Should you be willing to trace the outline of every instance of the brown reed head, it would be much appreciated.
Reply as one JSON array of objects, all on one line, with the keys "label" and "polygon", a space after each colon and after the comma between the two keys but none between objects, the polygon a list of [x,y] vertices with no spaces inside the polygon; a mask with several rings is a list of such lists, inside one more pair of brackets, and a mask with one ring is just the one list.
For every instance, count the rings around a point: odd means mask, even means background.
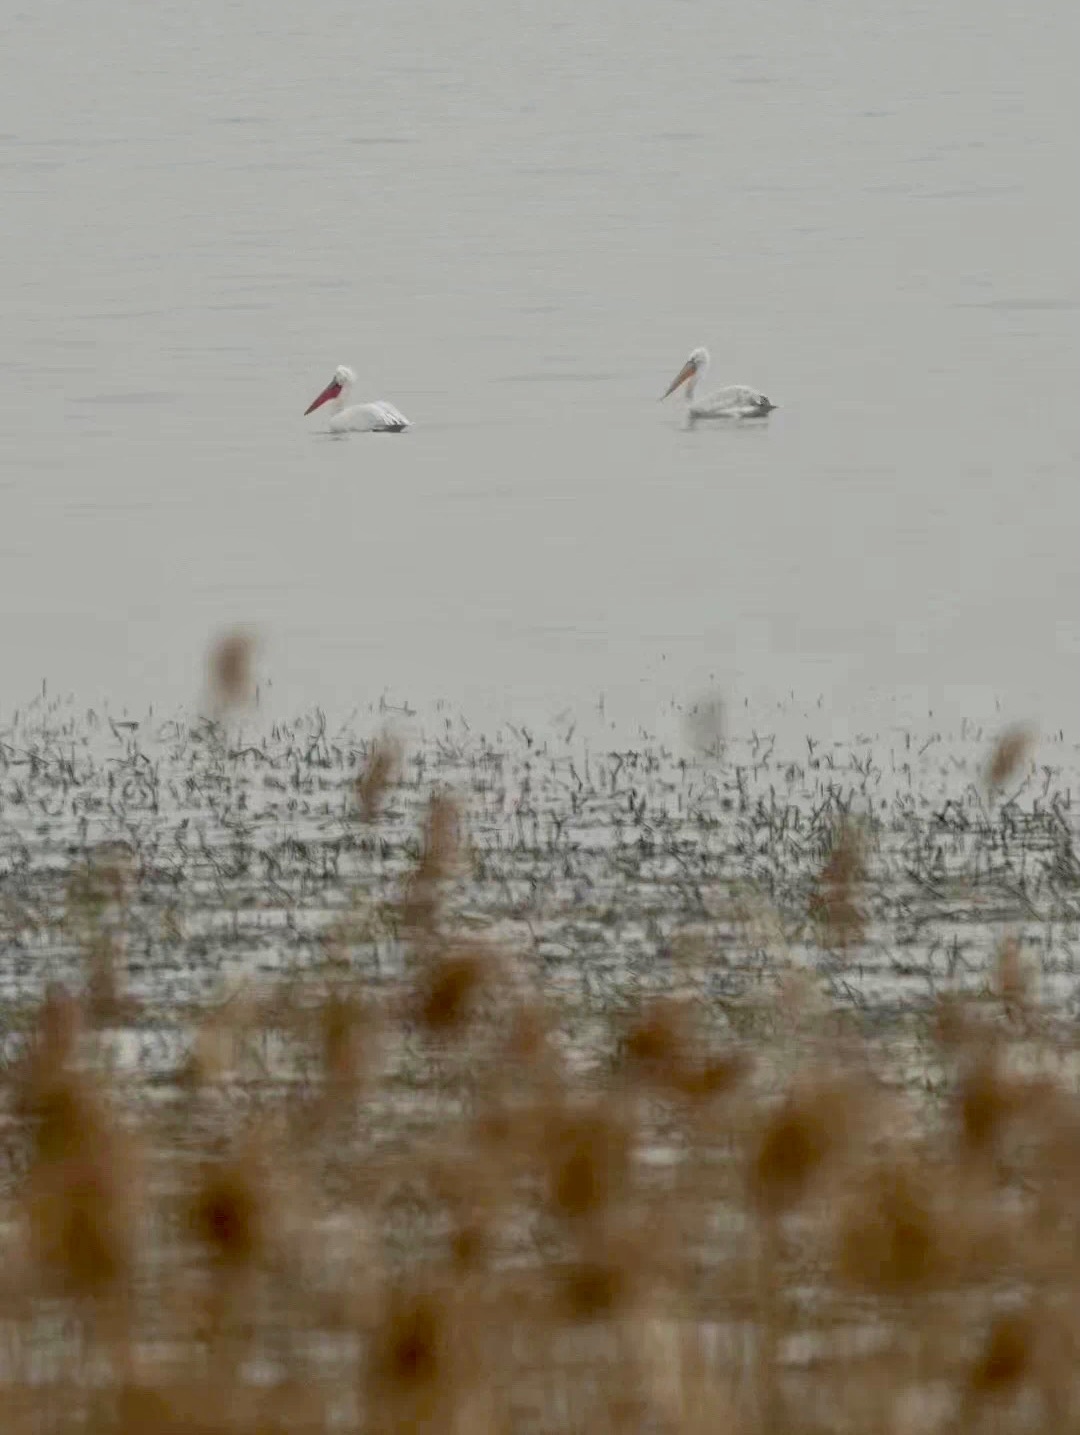
[{"label": "brown reed head", "polygon": [[803,1082],[768,1116],[752,1149],[749,1174],[751,1196],[763,1214],[781,1215],[803,1200],[834,1158],[848,1148],[863,1116],[864,1100],[848,1082],[826,1079]]},{"label": "brown reed head", "polygon": [[948,1277],[949,1242],[928,1175],[910,1161],[886,1161],[878,1164],[856,1184],[841,1215],[838,1262],[843,1277],[864,1289],[881,1294],[904,1294],[924,1289]]},{"label": "brown reed head", "polygon": [[406,928],[427,935],[436,929],[440,914],[442,884],[459,872],[462,856],[462,845],[459,808],[451,795],[445,792],[435,792],[429,801],[419,857],[407,881],[401,904],[401,915]]},{"label": "brown reed head", "polygon": [[489,954],[478,948],[457,944],[442,951],[429,962],[419,981],[415,1007],[416,1017],[420,1025],[433,1036],[447,1037],[461,1032],[475,1013],[479,1002],[491,979],[493,963]]},{"label": "brown reed head", "polygon": [[1014,1391],[1032,1373],[1037,1345],[1037,1329],[1030,1313],[1025,1310],[1011,1310],[1000,1314],[992,1320],[980,1350],[972,1365],[969,1377],[969,1394],[980,1399],[1001,1397]]},{"label": "brown reed head", "polygon": [[81,1005],[62,983],[52,981],[46,989],[44,999],[38,1013],[31,1042],[27,1067],[30,1095],[42,1084],[53,1080],[76,1059],[84,1023]]},{"label": "brown reed head", "polygon": [[991,1048],[976,1053],[961,1076],[955,1096],[961,1137],[965,1151],[970,1155],[979,1157],[993,1155],[999,1146],[1007,1125],[1016,1111],[1019,1089],[1002,1071],[997,1053]]},{"label": "brown reed head", "polygon": [[626,1189],[630,1173],[631,1148],[630,1133],[614,1109],[600,1105],[588,1109],[556,1111],[548,1119],[545,1140],[548,1168],[548,1195],[552,1211],[565,1218],[574,1219],[607,1213]]},{"label": "brown reed head", "polygon": [[695,1038],[690,1012],[686,1003],[665,1000],[655,1002],[632,1017],[627,1025],[621,1046],[623,1060],[631,1071],[650,1081],[665,1084],[677,1079],[687,1063]]},{"label": "brown reed head", "polygon": [[255,656],[255,637],[250,631],[239,629],[222,634],[212,645],[207,660],[209,693],[212,705],[220,713],[244,706],[252,702],[255,695],[254,660]]},{"label": "brown reed head", "polygon": [[395,1435],[407,1435],[408,1431],[451,1430],[463,1392],[470,1382],[469,1317],[439,1283],[420,1279],[392,1286],[370,1339],[364,1373],[364,1393],[370,1418],[366,1428]]},{"label": "brown reed head", "polygon": [[133,1253],[129,1191],[124,1188],[124,1165],[115,1149],[81,1156],[36,1168],[28,1182],[26,1197],[33,1253],[39,1270],[47,1283],[72,1296],[99,1297],[112,1294],[131,1272]]},{"label": "brown reed head", "polygon": [[23,1095],[23,1111],[31,1121],[32,1141],[30,1159],[22,1194],[30,1232],[32,1253],[43,1279],[52,1287],[72,1296],[95,1297],[113,1294],[130,1273],[134,1249],[132,1217],[136,1175],[133,1144],[117,1127],[92,1079],[69,1068],[47,1073],[39,1067]]},{"label": "brown reed head", "polygon": [[559,1273],[558,1289],[560,1314],[574,1322],[585,1322],[608,1318],[620,1312],[631,1300],[635,1285],[635,1267],[623,1254],[599,1252],[585,1255],[568,1263]]},{"label": "brown reed head", "polygon": [[728,1095],[746,1073],[748,1062],[742,1054],[719,1055],[705,1050],[693,1013],[686,1002],[667,999],[651,1003],[629,1020],[623,1033],[620,1048],[622,1065],[629,1075],[661,1094],[697,1103]]},{"label": "brown reed head", "polygon": [[1031,991],[1031,974],[1023,961],[1019,939],[1014,934],[1002,939],[996,955],[993,988],[1000,1000],[1007,1016],[1014,1019],[1022,1017],[1028,1010]]},{"label": "brown reed head", "polygon": [[390,788],[400,781],[403,755],[402,743],[391,734],[384,734],[373,741],[362,770],[355,783],[355,794],[361,817],[366,822],[374,822],[379,817],[385,797]]},{"label": "brown reed head", "polygon": [[455,875],[462,857],[462,821],[459,805],[450,793],[437,790],[429,800],[418,874],[427,880],[441,880]]},{"label": "brown reed head", "polygon": [[382,1037],[380,1022],[371,1006],[344,989],[332,989],[318,1010],[318,1040],[323,1076],[328,1087],[337,1092],[349,1093],[370,1078],[378,1063]]},{"label": "brown reed head", "polygon": [[859,828],[849,820],[844,820],[836,827],[828,855],[820,873],[810,900],[810,911],[820,928],[824,945],[836,949],[844,949],[861,942],[865,931],[866,915],[859,893],[866,883],[865,839]]},{"label": "brown reed head", "polygon": [[222,1270],[236,1272],[252,1268],[265,1257],[268,1248],[269,1228],[268,1192],[265,1173],[248,1153],[208,1161],[204,1164],[188,1207],[189,1231],[214,1264]]},{"label": "brown reed head", "polygon": [[1007,728],[998,735],[986,764],[985,773],[986,784],[992,794],[998,792],[1005,784],[1014,779],[1028,758],[1034,745],[1035,735],[1034,729],[1026,724],[1017,724]]},{"label": "brown reed head", "polygon": [[[120,1035],[84,1020],[94,1003],[52,988],[40,1010],[5,1005],[4,1045],[27,1053],[0,1073],[0,1294],[5,1336],[0,1368],[2,1435],[331,1435],[505,1435],[512,1431],[661,1432],[665,1435],[816,1435],[840,1430],[962,1435],[1071,1429],[1075,1422],[1080,1112],[1073,1080],[1080,1043],[1048,972],[1046,1002],[1036,1006],[1018,939],[1002,939],[991,989],[940,1003],[935,1044],[917,1011],[878,1024],[821,999],[812,1024],[769,970],[767,1001],[735,959],[708,972],[729,931],[707,928],[693,957],[672,967],[636,965],[636,946],[617,970],[621,990],[678,989],[679,998],[647,996],[628,1018],[578,979],[592,952],[584,942],[566,983],[525,950],[520,966],[463,930],[439,887],[461,869],[461,835],[438,800],[427,813],[422,850],[363,834],[347,819],[333,837],[341,887],[327,887],[332,908],[390,915],[324,967],[318,928],[258,926],[274,976],[254,999],[191,996],[206,948],[193,945],[176,977],[179,1011],[161,1005]],[[142,940],[140,881],[164,880],[149,860],[114,885],[80,873],[64,924],[79,911],[79,991],[93,990],[95,929]],[[203,1023],[198,1100],[177,1092],[168,1073],[126,1068],[128,1052],[153,1050],[158,1021],[182,1035]],[[837,840],[819,876],[819,892],[866,899],[867,868]],[[414,858],[413,891],[427,889],[431,924],[403,934],[392,922],[402,872]],[[590,895],[579,927],[569,882],[556,893],[579,932],[600,921]],[[220,1145],[249,1111],[265,1116],[255,1139]],[[739,1035],[732,1053],[712,1047],[705,1016]],[[275,877],[265,904],[238,919],[276,917],[284,889]],[[643,841],[640,865],[672,870],[667,851]],[[299,799],[324,815],[321,768]],[[579,854],[560,846],[544,870],[573,872]],[[410,787],[387,815],[387,829],[405,822]],[[1012,870],[986,904],[995,926]],[[347,757],[333,812],[353,794]],[[370,816],[389,782],[374,772]],[[663,959],[666,912],[651,937]],[[982,853],[982,828],[957,836]],[[218,871],[218,850],[203,854],[201,872]],[[792,927],[807,886],[799,868]],[[621,957],[617,925],[602,933]],[[752,1044],[755,1082],[742,1081]],[[0,744],[0,783],[12,753]],[[14,944],[16,981],[27,953]]]}]

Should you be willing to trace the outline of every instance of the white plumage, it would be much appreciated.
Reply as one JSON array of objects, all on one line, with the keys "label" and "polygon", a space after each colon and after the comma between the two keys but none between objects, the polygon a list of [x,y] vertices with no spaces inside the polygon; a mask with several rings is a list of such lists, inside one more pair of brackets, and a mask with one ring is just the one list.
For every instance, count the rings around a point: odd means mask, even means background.
[{"label": "white plumage", "polygon": [[710,358],[707,348],[699,347],[694,349],[662,397],[666,398],[682,384],[686,383],[687,415],[690,422],[700,419],[741,419],[766,417],[776,406],[763,393],[747,385],[729,385],[696,398],[696,388],[709,366]]},{"label": "white plumage", "polygon": [[362,431],[377,432],[400,432],[411,426],[409,420],[393,405],[383,400],[346,407],[349,395],[355,382],[355,373],[343,364],[337,368],[330,383],[312,402],[305,412],[305,416],[327,403],[331,405],[329,429],[333,432]]}]

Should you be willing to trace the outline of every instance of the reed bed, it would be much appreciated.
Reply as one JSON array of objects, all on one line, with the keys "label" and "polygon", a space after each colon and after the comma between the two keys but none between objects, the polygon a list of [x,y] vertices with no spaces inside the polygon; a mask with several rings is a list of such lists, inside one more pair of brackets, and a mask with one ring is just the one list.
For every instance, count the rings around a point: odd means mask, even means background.
[{"label": "reed bed", "polygon": [[457,723],[411,737],[392,717],[332,732],[321,713],[261,731],[236,712],[251,691],[248,659],[240,644],[214,659],[220,705],[213,720],[125,723],[40,701],[0,732],[0,1243],[0,1415],[3,1431],[231,1435],[307,1432],[893,1432],[1060,1431],[1080,1428],[1080,1135],[1074,962],[1079,884],[1072,812],[1075,753],[1027,732],[874,740],[786,753],[768,737],[615,750],[508,729],[488,739]]}]

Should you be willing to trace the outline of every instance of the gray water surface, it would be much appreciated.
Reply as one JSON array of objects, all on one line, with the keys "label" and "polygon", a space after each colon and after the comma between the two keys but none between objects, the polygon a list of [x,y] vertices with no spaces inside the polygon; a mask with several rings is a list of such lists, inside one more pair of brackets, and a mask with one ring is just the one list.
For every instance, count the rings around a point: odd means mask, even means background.
[{"label": "gray water surface", "polygon": [[[714,688],[760,712],[785,695],[854,723],[1005,712],[1067,723],[1080,705],[1077,137],[1075,4],[1053,0],[1028,13],[1002,0],[732,4],[627,0],[294,5],[271,0],[194,5],[55,0],[9,10],[0,25],[3,344],[0,348],[0,703],[17,703],[41,684],[116,704],[179,703],[197,692],[207,636],[236,621],[259,626],[271,705],[343,707],[381,693],[534,723],[605,696],[609,715],[648,724],[671,699]],[[755,383],[782,406],[767,425],[683,430],[679,403],[656,400],[692,345],[711,346],[716,380]],[[361,397],[393,400],[417,425],[407,436],[328,439],[323,415],[301,416],[340,361],[358,369]]]}]

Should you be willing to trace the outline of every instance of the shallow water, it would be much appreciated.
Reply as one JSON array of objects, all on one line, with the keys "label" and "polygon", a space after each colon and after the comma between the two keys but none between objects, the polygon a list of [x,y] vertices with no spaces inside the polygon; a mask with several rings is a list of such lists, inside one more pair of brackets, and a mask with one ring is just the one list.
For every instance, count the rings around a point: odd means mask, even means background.
[{"label": "shallow water", "polygon": [[[382,693],[535,724],[603,697],[609,722],[658,726],[670,701],[714,687],[758,715],[784,697],[849,725],[1032,714],[1055,726],[1077,710],[1077,285],[1075,25],[1069,0],[1049,0],[1036,22],[1000,0],[899,7],[866,0],[759,8],[605,0],[527,8],[494,3],[303,8],[251,0],[200,9],[108,1],[25,8],[2,23],[0,151],[7,221],[0,232],[5,321],[0,449],[0,634],[6,707],[47,683],[89,702],[173,707],[197,694],[207,635],[236,621],[260,626],[269,708],[347,707]],[[689,347],[710,344],[717,378],[756,383],[782,406],[767,426],[683,431],[678,405],[655,402]],[[358,368],[363,396],[390,398],[417,422],[408,436],[330,441],[302,411],[339,361]]]},{"label": "shallow water", "polygon": [[[1080,787],[1080,746],[1073,740],[1046,740],[1035,763],[1023,759],[995,801],[984,787],[985,746],[974,733],[919,743],[906,736],[813,746],[765,738],[732,743],[694,763],[657,744],[617,751],[566,738],[534,738],[508,728],[485,738],[457,723],[435,736],[407,730],[401,781],[387,794],[377,826],[358,821],[354,782],[364,763],[369,725],[332,727],[317,713],[266,732],[216,729],[179,718],[121,725],[55,704],[33,704],[0,732],[0,1000],[14,1008],[39,1000],[50,979],[79,983],[89,959],[79,932],[78,881],[90,862],[131,872],[130,901],[109,918],[123,933],[117,966],[138,1007],[128,1037],[145,1062],[162,1062],[143,1041],[184,1037],[193,1007],[236,985],[322,970],[335,941],[346,940],[351,962],[373,989],[394,990],[408,971],[409,948],[393,910],[413,869],[432,791],[454,792],[469,836],[469,855],[444,893],[451,929],[503,943],[517,973],[559,1006],[583,1060],[596,1059],[595,1018],[651,991],[694,992],[718,1024],[745,1024],[791,972],[808,973],[834,1006],[895,1043],[943,992],[985,992],[995,953],[1006,936],[1021,942],[1044,999],[1068,1023],[1080,1012],[1076,790]],[[852,819],[865,838],[865,880],[856,883],[859,938],[838,945],[813,912],[823,865],[840,823]]]}]

